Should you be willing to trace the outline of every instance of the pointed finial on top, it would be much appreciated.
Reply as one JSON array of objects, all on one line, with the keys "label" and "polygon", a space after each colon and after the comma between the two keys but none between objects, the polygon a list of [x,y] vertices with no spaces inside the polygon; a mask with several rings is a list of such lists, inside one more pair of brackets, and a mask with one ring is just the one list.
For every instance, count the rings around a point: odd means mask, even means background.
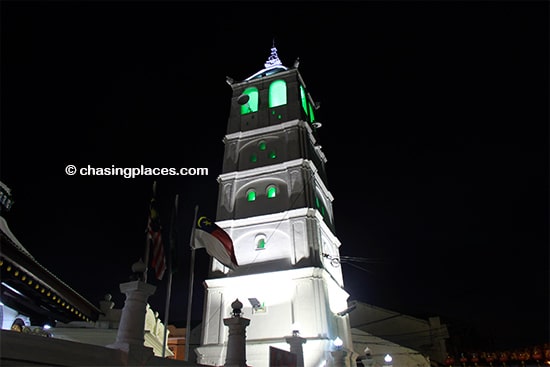
[{"label": "pointed finial on top", "polygon": [[132,268],[132,276],[129,278],[132,280],[138,280],[145,281],[145,277],[144,275],[147,270],[147,266],[146,265],[140,257],[139,261],[138,261],[133,264],[132,265],[131,270]]},{"label": "pointed finial on top", "polygon": [[264,64],[265,68],[269,68],[278,65],[282,65],[282,63],[279,58],[277,52],[277,50],[275,46],[275,41],[273,38],[273,42],[270,55],[266,62]]}]

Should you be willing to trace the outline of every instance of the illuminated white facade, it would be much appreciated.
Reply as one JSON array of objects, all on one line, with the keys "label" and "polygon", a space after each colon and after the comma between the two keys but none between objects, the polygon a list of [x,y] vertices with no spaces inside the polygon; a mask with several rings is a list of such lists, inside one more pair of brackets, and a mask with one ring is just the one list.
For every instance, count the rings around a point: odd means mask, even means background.
[{"label": "illuminated white facade", "polygon": [[296,67],[289,69],[272,60],[278,56],[274,48],[265,68],[242,82],[229,81],[233,94],[227,132],[224,139],[225,149],[223,171],[218,179],[219,191],[216,223],[232,237],[239,268],[231,271],[213,258],[209,279],[205,281],[206,289],[201,346],[196,350],[199,364],[222,366],[225,360],[228,331],[222,320],[230,315],[232,302],[237,298],[244,304],[243,316],[251,320],[246,332],[246,364],[256,367],[269,367],[269,346],[289,351],[290,347],[285,340],[295,329],[306,341],[303,346],[305,366],[332,365],[333,342],[338,336],[343,342],[343,348],[348,351],[347,365],[354,365],[349,320],[346,312],[348,295],[343,288],[343,279],[338,260],[340,243],[334,233],[333,198],[328,190],[324,164],[326,159],[315,139],[316,129],[320,127],[314,116],[316,108]]}]

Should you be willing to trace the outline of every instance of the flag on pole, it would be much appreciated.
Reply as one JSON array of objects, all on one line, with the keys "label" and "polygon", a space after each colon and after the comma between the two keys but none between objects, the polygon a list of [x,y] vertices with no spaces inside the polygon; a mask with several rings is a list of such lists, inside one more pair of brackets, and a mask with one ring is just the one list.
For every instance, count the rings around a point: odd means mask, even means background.
[{"label": "flag on pole", "polygon": [[147,226],[147,236],[152,248],[153,255],[152,257],[151,264],[155,272],[156,277],[159,281],[162,279],[167,267],[163,244],[162,240],[160,220],[157,204],[155,197],[153,196],[150,205],[150,213]]},{"label": "flag on pole", "polygon": [[195,228],[193,245],[195,249],[200,248],[205,248],[209,255],[215,258],[222,264],[230,269],[235,270],[238,266],[231,237],[221,228],[205,216],[201,216],[198,220]]}]

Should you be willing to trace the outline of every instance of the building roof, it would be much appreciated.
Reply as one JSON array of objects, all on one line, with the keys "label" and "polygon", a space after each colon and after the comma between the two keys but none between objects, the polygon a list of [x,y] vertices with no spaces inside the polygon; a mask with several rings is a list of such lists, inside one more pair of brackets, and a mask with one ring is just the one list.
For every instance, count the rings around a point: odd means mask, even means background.
[{"label": "building roof", "polygon": [[101,311],[95,306],[38,262],[30,253],[17,239],[10,230],[5,219],[0,216],[0,272],[2,281],[0,291],[1,300],[6,305],[33,319],[46,323],[52,323],[56,321],[68,322],[73,321],[96,321]]}]

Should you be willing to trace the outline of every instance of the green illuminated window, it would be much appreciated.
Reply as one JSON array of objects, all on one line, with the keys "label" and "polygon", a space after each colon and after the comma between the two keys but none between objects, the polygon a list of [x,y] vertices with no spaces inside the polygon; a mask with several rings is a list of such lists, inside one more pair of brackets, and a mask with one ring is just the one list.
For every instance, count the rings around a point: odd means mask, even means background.
[{"label": "green illuminated window", "polygon": [[283,80],[276,80],[271,83],[269,89],[269,106],[270,108],[279,106],[287,104],[286,82]]},{"label": "green illuminated window", "polygon": [[250,162],[254,163],[257,162],[257,155],[253,153],[254,154],[251,154],[250,158]]},{"label": "green illuminated window", "polygon": [[265,249],[266,243],[266,236],[263,234],[258,234],[255,239],[256,246],[256,250],[261,250]]},{"label": "green illuminated window", "polygon": [[252,189],[247,192],[247,199],[250,203],[251,202],[256,200],[256,191]]},{"label": "green illuminated window", "polygon": [[270,157],[268,158],[275,159],[277,157],[276,152],[272,150],[272,152],[271,150],[268,156]]},{"label": "green illuminated window", "polygon": [[300,86],[300,90],[301,100],[302,106],[307,116],[308,114],[307,98],[306,95],[305,90],[301,84]]},{"label": "green illuminated window", "polygon": [[317,208],[321,213],[324,217],[326,213],[326,211],[325,207],[317,195],[315,198],[315,203]]},{"label": "green illuminated window", "polygon": [[241,114],[244,115],[250,113],[259,111],[258,110],[258,89],[255,87],[248,87],[243,93],[244,95],[248,95],[249,99],[248,102],[241,106]]},{"label": "green illuminated window", "polygon": [[276,197],[276,191],[277,191],[275,186],[271,185],[267,187],[266,193],[268,198],[272,198]]},{"label": "green illuminated window", "polygon": [[262,151],[266,150],[267,145],[265,141],[260,141],[258,145],[258,148]]},{"label": "green illuminated window", "polygon": [[314,114],[314,109],[311,104],[308,103],[309,111],[310,122],[314,122],[315,121]]}]

